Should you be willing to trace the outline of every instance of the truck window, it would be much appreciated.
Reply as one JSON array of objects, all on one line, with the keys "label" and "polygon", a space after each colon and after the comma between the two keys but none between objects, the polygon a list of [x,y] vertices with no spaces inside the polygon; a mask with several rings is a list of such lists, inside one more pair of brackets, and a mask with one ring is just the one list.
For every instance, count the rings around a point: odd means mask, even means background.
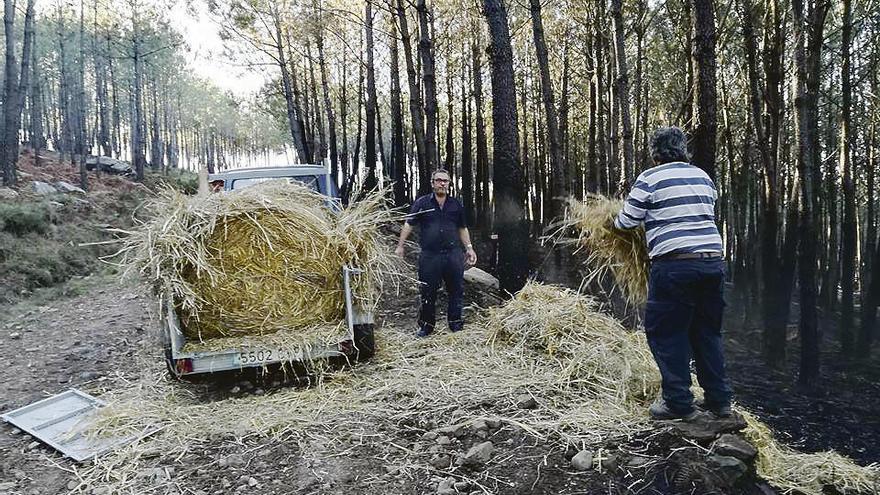
[{"label": "truck window", "polygon": [[319,193],[317,176],[311,175],[305,175],[307,176],[287,177],[271,177],[247,178],[237,179],[232,182],[231,189],[234,190],[244,189],[255,184],[270,181],[286,181],[289,183],[298,183],[305,186]]}]

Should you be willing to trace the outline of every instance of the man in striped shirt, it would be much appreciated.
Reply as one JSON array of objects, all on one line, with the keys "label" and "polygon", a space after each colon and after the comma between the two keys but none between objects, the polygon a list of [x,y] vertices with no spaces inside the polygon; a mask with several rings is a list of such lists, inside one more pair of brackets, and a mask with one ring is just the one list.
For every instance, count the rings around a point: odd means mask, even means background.
[{"label": "man in striped shirt", "polygon": [[721,331],[722,315],[725,304],[723,297],[724,269],[721,238],[715,223],[714,209],[717,193],[714,183],[704,171],[688,163],[686,136],[678,127],[657,129],[651,140],[651,151],[655,166],[640,174],[614,224],[617,229],[631,229],[644,224],[651,263],[648,299],[645,315],[645,329],[648,342],[662,376],[662,396],[648,409],[653,419],[692,419],[696,414],[691,390],[690,361],[694,360],[698,380],[705,393],[704,408],[718,416],[725,417],[730,415],[731,390],[725,376]]}]

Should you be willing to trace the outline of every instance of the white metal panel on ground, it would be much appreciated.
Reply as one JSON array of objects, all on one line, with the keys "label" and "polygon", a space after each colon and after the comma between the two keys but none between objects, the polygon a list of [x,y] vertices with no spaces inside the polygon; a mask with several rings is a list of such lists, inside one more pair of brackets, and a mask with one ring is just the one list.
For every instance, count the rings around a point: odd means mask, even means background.
[{"label": "white metal panel on ground", "polygon": [[102,401],[76,389],[72,389],[9,412],[0,416],[3,420],[12,424],[76,461],[80,462],[90,459],[155,432],[159,428],[152,428],[139,435],[132,435],[125,437],[94,437],[86,434],[100,408],[106,404]]}]

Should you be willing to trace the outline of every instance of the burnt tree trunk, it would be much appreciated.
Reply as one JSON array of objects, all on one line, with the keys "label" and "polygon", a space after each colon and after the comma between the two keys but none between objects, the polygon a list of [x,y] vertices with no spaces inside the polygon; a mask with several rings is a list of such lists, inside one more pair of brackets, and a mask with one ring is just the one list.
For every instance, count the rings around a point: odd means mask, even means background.
[{"label": "burnt tree trunk", "polygon": [[470,105],[468,95],[468,90],[469,86],[466,75],[467,71],[465,66],[462,73],[461,100],[462,115],[461,122],[461,177],[462,187],[461,196],[464,204],[467,224],[469,227],[473,227],[475,222],[474,201],[474,180],[473,167],[471,134]]},{"label": "burnt tree trunk", "polygon": [[418,81],[418,77],[414,62],[406,12],[404,6],[404,0],[396,0],[396,6],[397,14],[404,53],[409,91],[409,105],[411,117],[413,135],[415,143],[419,172],[418,194],[425,194],[431,191],[430,178],[432,170],[428,163],[427,158],[424,116],[421,100],[421,92]]},{"label": "burnt tree trunk", "polygon": [[501,0],[484,0],[484,12],[491,38],[490,57],[492,69],[493,110],[492,115],[494,133],[493,138],[493,165],[495,169],[493,183],[495,194],[495,223],[499,237],[498,272],[500,288],[505,293],[514,294],[524,286],[528,272],[528,231],[524,208],[524,184],[522,168],[519,162],[517,113],[512,50],[506,10]]},{"label": "burnt tree trunk", "polygon": [[816,230],[818,205],[816,177],[817,173],[816,151],[818,136],[818,97],[822,41],[827,4],[817,4],[805,13],[803,0],[792,0],[795,35],[796,96],[795,103],[797,125],[798,165],[801,195],[800,218],[800,237],[798,263],[798,279],[800,291],[800,323],[801,353],[799,383],[810,388],[818,383],[819,377],[820,346],[818,329],[816,271],[818,234]]},{"label": "burnt tree trunk", "polygon": [[547,128],[547,135],[549,143],[549,169],[551,190],[550,199],[550,217],[557,218],[562,216],[564,199],[569,194],[564,174],[558,118],[555,103],[555,99],[549,67],[549,57],[544,35],[544,29],[541,14],[541,0],[530,0],[530,9],[536,55],[540,74],[541,92]]},{"label": "burnt tree trunk", "polygon": [[437,141],[437,110],[436,79],[433,48],[433,43],[429,32],[428,15],[428,9],[425,0],[417,0],[416,7],[418,15],[420,29],[419,48],[420,59],[422,64],[422,77],[425,100],[425,124],[426,128],[425,135],[426,161],[428,170],[432,171],[439,165]]},{"label": "burnt tree trunk", "polygon": [[376,106],[377,108],[374,65],[373,23],[372,4],[371,0],[367,0],[366,3],[364,19],[365,23],[366,55],[366,74],[367,80],[365,118],[366,122],[365,149],[365,156],[366,176],[363,186],[364,190],[369,191],[375,188],[378,184],[376,172],[377,157],[376,152]]},{"label": "burnt tree trunk", "polygon": [[716,178],[716,140],[717,133],[716,96],[716,72],[714,6],[714,0],[693,0],[694,16],[694,32],[693,55],[696,73],[695,108],[693,138],[693,150],[692,163],[705,171],[714,182]]},{"label": "burnt tree trunk", "polygon": [[[331,169],[331,174],[334,180],[338,179],[339,167],[339,160],[337,142],[336,118],[330,95],[327,68],[324,46],[324,41],[323,24],[317,29],[315,35],[322,89],[322,94],[328,126],[329,154]],[[318,11],[317,0],[316,1],[315,10]]]},{"label": "burnt tree trunk", "polygon": [[623,155],[623,172],[622,177],[623,183],[618,189],[622,191],[628,190],[629,184],[635,179],[634,170],[634,155],[632,123],[629,105],[629,90],[628,69],[625,50],[625,40],[622,10],[623,0],[611,0],[611,13],[614,25],[616,58],[617,66],[617,76],[615,84],[621,124]]},{"label": "burnt tree trunk", "polygon": [[491,228],[491,221],[489,185],[489,174],[488,147],[483,110],[482,71],[479,43],[475,40],[472,47],[474,102],[476,141],[476,164],[477,200],[479,223],[484,227],[484,233],[488,233]]},{"label": "burnt tree trunk", "polygon": [[856,262],[857,238],[855,195],[855,185],[852,172],[851,153],[851,143],[855,138],[851,123],[852,91],[851,66],[852,18],[852,0],[843,0],[843,20],[841,46],[842,50],[842,61],[841,72],[842,90],[840,155],[843,171],[843,214],[841,260],[841,282],[842,293],[840,323],[840,339],[841,349],[844,354],[849,355],[853,353],[854,337],[854,290]]},{"label": "burnt tree trunk", "polygon": [[391,86],[390,95],[392,154],[392,178],[394,182],[393,189],[395,206],[402,207],[409,203],[409,195],[406,185],[406,159],[404,150],[403,131],[403,118],[400,98],[401,94],[399,66],[399,56],[397,34],[397,23],[392,20],[390,28],[392,33],[389,40],[390,46],[390,70]]}]

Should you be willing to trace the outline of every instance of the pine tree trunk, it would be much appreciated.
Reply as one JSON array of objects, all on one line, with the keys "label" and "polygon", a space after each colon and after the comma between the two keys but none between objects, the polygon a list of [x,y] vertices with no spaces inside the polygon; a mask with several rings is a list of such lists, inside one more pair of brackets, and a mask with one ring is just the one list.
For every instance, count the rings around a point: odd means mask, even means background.
[{"label": "pine tree trunk", "polygon": [[611,0],[611,13],[614,25],[616,58],[617,66],[617,77],[615,82],[617,99],[620,115],[622,135],[623,161],[623,184],[618,188],[622,191],[628,190],[629,185],[635,179],[634,169],[633,131],[629,104],[630,98],[629,91],[628,68],[625,49],[624,28],[622,9],[623,0]]},{"label": "pine tree trunk", "polygon": [[800,297],[800,324],[801,352],[799,382],[804,386],[813,387],[819,382],[820,345],[818,328],[816,274],[817,216],[818,204],[816,179],[818,164],[816,159],[818,116],[818,99],[822,38],[827,5],[820,3],[805,14],[803,0],[792,0],[794,26],[796,35],[795,48],[795,64],[797,75],[797,92],[795,104],[797,125],[798,163],[801,196],[799,257],[798,257]]},{"label": "pine tree trunk", "polygon": [[291,79],[287,58],[284,49],[284,45],[285,39],[283,35],[280,13],[275,8],[272,13],[274,23],[277,60],[281,73],[281,79],[283,94],[285,99],[288,121],[290,128],[291,136],[300,161],[308,161],[311,155],[305,135],[303,123],[301,119],[300,110],[296,102]]},{"label": "pine tree trunk", "polygon": [[422,78],[425,100],[425,138],[426,160],[428,170],[433,171],[439,164],[438,154],[437,137],[438,128],[437,119],[436,77],[434,60],[433,45],[429,30],[428,19],[429,15],[426,0],[417,0],[416,9],[418,14],[420,35],[419,42],[419,51],[422,68]]},{"label": "pine tree trunk", "polygon": [[450,180],[454,185],[457,181],[458,172],[455,168],[455,156],[454,129],[454,112],[453,105],[454,97],[452,93],[451,72],[449,69],[449,64],[447,61],[447,68],[446,72],[447,78],[446,82],[447,92],[447,121],[444,151],[445,158],[444,161],[444,168],[450,173]]},{"label": "pine tree trunk", "polygon": [[461,122],[461,167],[462,189],[461,194],[465,209],[466,219],[466,223],[469,227],[473,227],[475,222],[474,199],[474,195],[473,191],[474,183],[471,134],[470,105],[468,97],[468,90],[469,86],[466,74],[466,67],[464,67],[462,72],[461,99],[462,117]]},{"label": "pine tree trunk", "polygon": [[841,69],[842,91],[840,151],[843,168],[843,214],[841,260],[841,286],[842,290],[840,332],[841,351],[846,355],[853,354],[854,336],[854,289],[856,264],[857,234],[855,196],[855,185],[852,172],[851,153],[851,144],[856,138],[851,123],[852,91],[851,68],[852,18],[852,0],[843,0],[843,21],[841,47],[843,52]]},{"label": "pine tree trunk", "polygon": [[694,28],[695,32],[693,50],[693,55],[696,71],[695,113],[694,117],[695,123],[692,139],[693,147],[692,163],[705,171],[714,182],[716,178],[715,164],[716,156],[717,118],[716,113],[716,68],[715,45],[714,0],[693,0],[694,16]]},{"label": "pine tree trunk", "polygon": [[46,146],[43,123],[42,87],[39,68],[36,56],[36,49],[32,54],[32,61],[31,65],[32,71],[32,77],[30,83],[33,88],[29,91],[30,97],[30,108],[31,116],[30,120],[31,128],[31,144],[34,150],[35,161],[35,165],[38,164],[40,153]]},{"label": "pine tree trunk", "polygon": [[367,0],[365,10],[366,65],[367,85],[365,116],[366,124],[365,147],[365,163],[367,174],[364,184],[364,190],[369,191],[375,188],[378,184],[376,173],[377,158],[376,153],[376,130],[375,125],[377,104],[373,55],[373,25],[372,4],[371,0]]},{"label": "pine tree trunk", "polygon": [[399,53],[397,35],[397,24],[393,19],[390,23],[391,36],[389,40],[390,48],[390,75],[391,81],[390,100],[392,136],[392,178],[394,182],[393,189],[395,206],[402,207],[409,203],[409,195],[407,186],[406,159],[404,149],[403,118],[401,102],[401,92],[399,66]]},{"label": "pine tree trunk", "polygon": [[132,140],[132,157],[135,166],[136,180],[140,182],[144,180],[144,168],[145,164],[144,149],[145,129],[142,99],[142,56],[140,50],[141,43],[138,24],[138,13],[135,9],[132,20],[134,27],[134,94],[133,109],[131,121]]},{"label": "pine tree trunk", "polygon": [[0,133],[2,140],[0,151],[0,159],[2,159],[3,177],[3,184],[8,187],[17,184],[17,153],[17,147],[14,143],[18,143],[18,128],[14,125],[16,112],[15,103],[18,98],[17,92],[18,84],[17,63],[15,57],[15,33],[14,29],[15,7],[15,0],[5,0],[4,5],[5,62],[5,70],[2,127]]},{"label": "pine tree trunk", "polygon": [[472,52],[474,99],[476,142],[476,168],[478,221],[484,227],[484,234],[490,232],[491,227],[490,208],[488,147],[483,110],[482,72],[479,38],[472,43]]},{"label": "pine tree trunk", "polygon": [[525,283],[529,268],[527,260],[529,240],[524,208],[525,193],[522,168],[519,162],[517,113],[512,51],[506,10],[501,0],[484,0],[484,11],[491,38],[490,56],[492,69],[492,86],[493,102],[492,119],[494,132],[493,137],[493,164],[495,169],[493,183],[495,194],[495,223],[499,237],[498,270],[500,288],[504,293],[515,294]]},{"label": "pine tree trunk", "polygon": [[317,127],[318,145],[313,149],[314,157],[311,163],[322,164],[327,155],[327,140],[323,120],[318,101],[318,88],[314,68],[314,60],[311,50],[311,43],[307,41],[306,44],[309,81],[311,89],[313,113],[316,129]]},{"label": "pine tree trunk", "polygon": [[[324,44],[323,23],[320,28],[316,30],[316,43],[318,54],[319,68],[321,76],[322,93],[328,126],[329,151],[329,155],[331,167],[331,174],[334,180],[338,179],[339,167],[339,160],[337,144],[337,138],[336,119],[330,95],[327,68],[325,56]],[[317,3],[314,10],[318,10]]]},{"label": "pine tree trunk", "polygon": [[409,105],[419,170],[418,194],[425,194],[431,191],[430,178],[432,170],[428,163],[427,158],[425,128],[423,109],[421,101],[421,91],[419,86],[417,72],[414,66],[412,49],[406,12],[404,6],[404,0],[396,0],[396,8],[404,54],[409,91]]},{"label": "pine tree trunk", "polygon": [[536,55],[540,73],[542,102],[543,102],[547,128],[547,135],[549,143],[549,173],[551,177],[550,211],[548,212],[551,218],[561,218],[563,210],[564,199],[569,193],[565,178],[563,163],[558,119],[549,67],[549,57],[544,35],[543,21],[541,15],[541,0],[530,0],[530,9]]}]

